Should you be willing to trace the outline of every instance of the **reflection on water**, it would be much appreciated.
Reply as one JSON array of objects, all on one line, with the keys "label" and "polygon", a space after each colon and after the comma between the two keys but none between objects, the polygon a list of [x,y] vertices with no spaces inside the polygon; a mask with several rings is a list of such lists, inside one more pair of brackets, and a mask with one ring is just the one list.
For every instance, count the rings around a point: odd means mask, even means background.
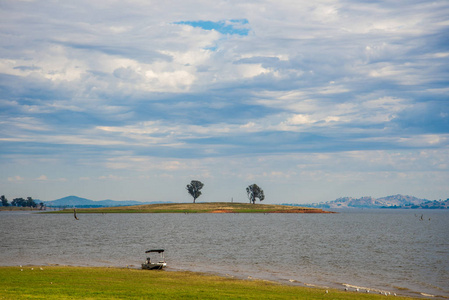
[{"label": "reflection on water", "polygon": [[[0,265],[36,265],[55,264],[89,266],[140,266],[146,256],[144,252],[151,248],[165,248],[169,268],[209,272],[284,281],[288,280],[327,286],[339,286],[348,284],[393,291],[403,294],[419,292],[449,297],[449,223],[448,212],[443,211],[389,210],[361,210],[336,214],[129,214],[78,214],[80,220],[76,221],[71,214],[52,214],[0,212]],[[424,214],[423,222],[414,214]]]}]

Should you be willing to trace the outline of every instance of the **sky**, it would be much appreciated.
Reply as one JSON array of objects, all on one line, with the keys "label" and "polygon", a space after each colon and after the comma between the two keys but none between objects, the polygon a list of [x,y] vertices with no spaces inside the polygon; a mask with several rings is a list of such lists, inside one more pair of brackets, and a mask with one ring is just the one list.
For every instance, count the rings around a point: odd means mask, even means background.
[{"label": "sky", "polygon": [[265,191],[265,204],[292,203],[313,203],[333,200],[339,197],[383,196],[402,194],[432,200],[449,199],[449,2],[445,0],[429,1],[402,0],[386,1],[350,0],[289,1],[285,0],[235,1],[140,1],[37,1],[1,0],[0,8],[0,193],[8,198],[25,197],[49,201],[71,195],[92,199],[191,202],[185,186],[193,179],[204,182],[203,195],[196,201],[213,202],[224,201],[247,202],[246,187],[255,182]]}]

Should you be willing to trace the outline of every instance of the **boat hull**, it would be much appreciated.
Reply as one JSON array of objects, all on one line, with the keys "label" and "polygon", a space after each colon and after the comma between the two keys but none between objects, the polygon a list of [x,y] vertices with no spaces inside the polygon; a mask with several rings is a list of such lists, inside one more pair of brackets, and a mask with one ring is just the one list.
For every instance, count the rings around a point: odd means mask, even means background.
[{"label": "boat hull", "polygon": [[143,264],[142,265],[142,269],[147,270],[160,270],[166,267],[166,263],[151,263],[149,264],[145,263]]}]

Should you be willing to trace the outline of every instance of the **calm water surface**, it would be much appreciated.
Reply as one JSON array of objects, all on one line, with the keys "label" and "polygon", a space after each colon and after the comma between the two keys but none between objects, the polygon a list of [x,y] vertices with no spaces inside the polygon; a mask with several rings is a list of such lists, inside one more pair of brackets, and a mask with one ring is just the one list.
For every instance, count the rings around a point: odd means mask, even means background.
[{"label": "calm water surface", "polygon": [[423,293],[449,298],[449,212],[432,210],[358,210],[333,214],[78,214],[80,220],[76,221],[71,214],[52,214],[0,212],[0,265],[48,265],[55,264],[85,266],[98,266],[139,267],[146,257],[145,250],[152,248],[166,248],[166,258],[170,269],[208,272],[245,278],[250,277],[286,282],[343,288],[345,284],[415,296]]}]

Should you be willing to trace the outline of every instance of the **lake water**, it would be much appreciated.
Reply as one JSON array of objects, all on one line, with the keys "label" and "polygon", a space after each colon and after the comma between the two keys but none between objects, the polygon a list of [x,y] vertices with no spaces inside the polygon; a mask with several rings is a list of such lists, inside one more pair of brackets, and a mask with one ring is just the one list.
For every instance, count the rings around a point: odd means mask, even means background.
[{"label": "lake water", "polygon": [[199,271],[243,278],[250,277],[278,281],[290,284],[328,286],[343,289],[346,285],[370,288],[371,291],[381,290],[399,294],[416,296],[422,293],[449,298],[449,211],[435,210],[355,210],[341,212],[337,214],[77,214],[80,220],[76,221],[71,214],[53,214],[0,212],[0,265],[6,266],[23,265],[53,265],[139,267],[146,257],[145,250],[156,248],[166,249],[167,269]]}]

